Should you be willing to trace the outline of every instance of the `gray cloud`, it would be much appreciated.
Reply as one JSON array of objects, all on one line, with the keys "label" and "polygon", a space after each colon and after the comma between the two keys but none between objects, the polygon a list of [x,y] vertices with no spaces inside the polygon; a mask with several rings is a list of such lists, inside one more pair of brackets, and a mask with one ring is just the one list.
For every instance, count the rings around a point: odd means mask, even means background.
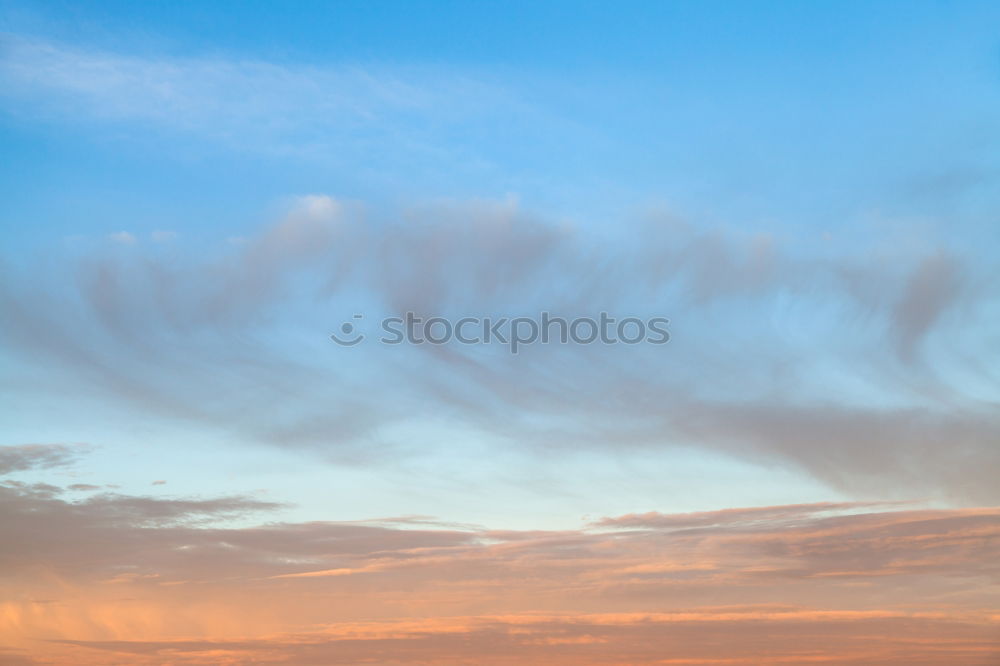
[{"label": "gray cloud", "polygon": [[0,446],[0,474],[37,469],[41,469],[64,466],[71,464],[77,459],[80,454],[86,451],[87,447],[80,445],[52,444],[23,444],[15,445]]},{"label": "gray cloud", "polygon": [[958,265],[953,257],[942,253],[924,258],[909,276],[899,300],[892,311],[892,326],[897,339],[898,351],[903,359],[912,360],[920,343],[934,324],[955,301],[960,293],[961,280]]},{"label": "gray cloud", "polygon": [[[140,247],[66,258],[67,272],[51,281],[9,270],[0,298],[10,317],[3,334],[10,349],[50,382],[86,383],[88,393],[174,419],[222,428],[254,441],[308,448],[344,462],[378,464],[406,452],[409,443],[383,433],[432,413],[438,423],[543,451],[579,446],[608,451],[647,447],[700,446],[766,465],[793,466],[848,492],[869,496],[927,493],[931,496],[982,501],[997,497],[989,476],[995,462],[996,406],[967,396],[916,357],[949,349],[945,336],[929,347],[935,327],[954,324],[943,316],[961,295],[966,310],[977,307],[961,285],[958,256],[936,249],[890,266],[855,255],[812,261],[797,255],[777,237],[722,228],[705,231],[667,216],[634,223],[633,243],[608,246],[580,227],[546,221],[509,202],[456,202],[415,207],[389,219],[319,194],[301,198],[286,216],[240,244],[196,260],[183,254],[149,255]],[[324,342],[327,334],[362,306],[372,328],[379,317],[412,310],[422,314],[515,316],[547,310],[570,318],[606,309],[618,316],[670,316],[675,339],[665,348],[535,346],[515,357],[479,347],[359,348],[347,354]],[[864,405],[825,384],[845,372],[873,399]],[[314,336],[301,351],[287,334],[291,329]]]},{"label": "gray cloud", "polygon": [[784,525],[790,526],[803,521],[813,520],[826,514],[838,512],[858,512],[863,510],[892,508],[906,502],[822,502],[805,504],[764,507],[752,507],[680,514],[663,514],[655,512],[604,518],[594,522],[595,526],[613,528],[662,529],[697,528],[725,526]]},{"label": "gray cloud", "polygon": [[832,404],[808,406],[768,403],[689,403],[675,413],[670,424],[701,442],[712,442],[735,455],[796,464],[836,487],[870,496],[889,490],[922,491],[960,501],[994,501],[998,495],[993,478],[1000,467],[1000,449],[996,448],[1000,419],[996,409],[986,404],[976,409],[883,409],[848,407]]},{"label": "gray cloud", "polygon": [[328,561],[332,558],[397,549],[455,545],[470,542],[471,534],[452,530],[406,530],[362,524],[309,523],[268,525],[249,528],[225,528],[217,525],[233,518],[256,516],[281,508],[281,504],[240,496],[193,499],[158,498],[106,493],[75,501],[64,499],[60,488],[50,484],[0,483],[0,520],[4,525],[6,539],[0,545],[0,570],[7,576],[30,568],[49,567],[72,577],[109,576],[122,572],[157,573],[181,578],[196,575],[250,574],[263,575],[288,571],[288,563]]}]

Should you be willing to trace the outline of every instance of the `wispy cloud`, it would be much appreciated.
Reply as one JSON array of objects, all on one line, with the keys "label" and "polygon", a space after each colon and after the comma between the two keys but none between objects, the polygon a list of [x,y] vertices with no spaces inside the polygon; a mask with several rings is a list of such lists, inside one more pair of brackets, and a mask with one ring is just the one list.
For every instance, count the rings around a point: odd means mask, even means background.
[{"label": "wispy cloud", "polygon": [[[633,241],[609,245],[577,225],[546,220],[511,201],[438,203],[401,210],[395,217],[375,216],[358,204],[313,194],[299,199],[286,215],[236,246],[221,247],[199,255],[101,252],[59,258],[67,269],[51,281],[27,272],[9,273],[2,300],[11,322],[4,334],[10,350],[55,382],[80,382],[134,408],[183,421],[220,426],[258,441],[308,448],[338,459],[374,461],[406,450],[408,442],[386,435],[387,427],[416,424],[432,403],[438,424],[539,451],[578,446],[597,451],[694,446],[764,464],[792,465],[837,488],[868,497],[921,494],[986,502],[997,497],[990,473],[999,416],[995,404],[965,394],[928,357],[967,363],[939,341],[946,311],[959,305],[973,317],[993,306],[991,294],[961,290],[961,259],[935,249],[906,256],[885,269],[855,253],[807,259],[781,238],[721,228],[706,230],[668,217],[628,223]],[[670,316],[676,328],[671,346],[624,348],[549,345],[531,347],[515,357],[479,347],[425,346],[387,352],[374,343],[348,356],[325,337],[360,307],[365,307],[374,338],[381,315],[516,316],[547,311],[571,317],[609,310],[620,316]],[[828,382],[844,382],[847,375],[854,388],[831,398]],[[878,288],[858,290],[857,274]]]},{"label": "wispy cloud", "polygon": [[327,160],[362,154],[370,145],[393,145],[395,158],[418,155],[435,160],[457,148],[440,142],[441,128],[501,113],[526,113],[528,107],[502,88],[443,67],[395,67],[354,64],[306,65],[214,57],[142,57],[88,49],[8,34],[2,36],[3,56],[0,60],[1,100],[14,113],[60,121],[95,123],[119,127],[155,128],[209,140],[238,151],[290,154]]}]

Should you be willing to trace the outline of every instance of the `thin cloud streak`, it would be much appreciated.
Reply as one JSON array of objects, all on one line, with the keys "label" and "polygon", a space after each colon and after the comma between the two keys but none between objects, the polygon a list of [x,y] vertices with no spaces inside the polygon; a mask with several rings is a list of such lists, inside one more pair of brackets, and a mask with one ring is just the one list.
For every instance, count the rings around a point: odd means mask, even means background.
[{"label": "thin cloud streak", "polygon": [[[462,150],[442,144],[432,128],[502,115],[538,116],[527,104],[502,88],[443,67],[380,67],[346,63],[320,66],[213,57],[143,57],[89,49],[12,34],[0,35],[0,80],[4,83],[0,101],[12,113],[37,120],[121,127],[131,125],[137,139],[148,127],[211,142],[226,149],[281,157],[288,156],[328,162],[336,156],[364,154],[373,145],[393,145],[395,155],[443,164]],[[416,132],[415,117],[428,127]]]}]

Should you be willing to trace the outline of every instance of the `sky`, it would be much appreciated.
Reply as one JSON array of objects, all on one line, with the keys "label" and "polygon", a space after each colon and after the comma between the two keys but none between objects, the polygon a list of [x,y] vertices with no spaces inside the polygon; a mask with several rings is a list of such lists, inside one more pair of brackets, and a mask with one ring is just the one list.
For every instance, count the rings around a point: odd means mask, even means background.
[{"label": "sky", "polygon": [[[169,2],[0,2],[0,581],[0,661],[13,664],[472,663],[674,664],[793,663],[989,664],[1000,654],[1000,407],[1000,5],[989,2]],[[382,344],[381,321],[407,315],[446,318],[659,318],[670,323],[665,344],[525,343]],[[345,332],[365,337],[353,347],[335,343]]]}]

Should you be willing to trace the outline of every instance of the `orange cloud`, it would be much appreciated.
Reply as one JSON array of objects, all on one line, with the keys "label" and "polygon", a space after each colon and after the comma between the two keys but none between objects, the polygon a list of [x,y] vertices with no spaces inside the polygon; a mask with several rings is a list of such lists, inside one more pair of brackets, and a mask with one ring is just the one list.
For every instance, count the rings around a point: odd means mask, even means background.
[{"label": "orange cloud", "polygon": [[0,520],[10,538],[0,543],[0,574],[6,579],[0,613],[0,660],[4,663],[82,664],[469,664],[541,663],[552,664],[990,664],[1000,655],[997,582],[1000,569],[1000,508],[916,509],[910,505],[845,503],[746,508],[685,515],[651,514],[604,519],[582,529],[558,531],[501,531],[412,520],[365,523],[291,523],[222,528],[217,519],[270,509],[273,505],[238,497],[191,501],[105,494],[72,503],[56,487],[9,482],[0,484]]}]

